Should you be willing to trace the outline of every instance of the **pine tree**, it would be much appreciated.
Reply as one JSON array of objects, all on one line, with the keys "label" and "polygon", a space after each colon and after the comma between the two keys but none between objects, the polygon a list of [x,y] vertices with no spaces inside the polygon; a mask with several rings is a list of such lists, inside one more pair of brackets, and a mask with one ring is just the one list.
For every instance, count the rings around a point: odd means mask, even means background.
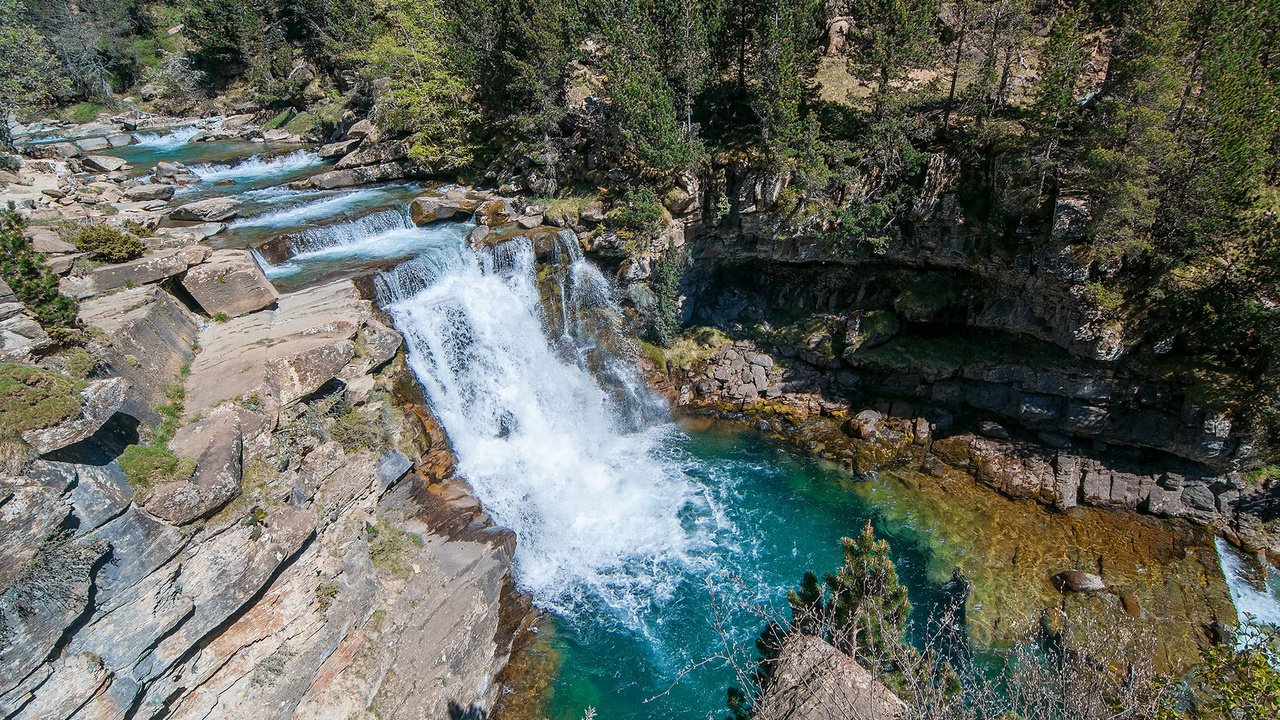
[{"label": "pine tree", "polygon": [[899,581],[887,542],[877,539],[869,521],[858,538],[842,538],[843,563],[836,573],[826,575],[825,588],[819,587],[816,576],[807,572],[799,590],[789,593],[796,629],[802,632],[822,634],[839,649],[870,664],[892,657],[893,650],[902,646],[905,641],[906,624],[911,607],[905,589]]},{"label": "pine tree", "polygon": [[937,14],[937,0],[850,0],[847,13],[854,17],[862,32],[852,34],[846,49],[851,70],[857,76],[874,75],[876,85],[873,95],[876,117],[883,116],[892,82],[903,79],[909,69],[929,63],[938,52],[938,39],[934,31]]}]

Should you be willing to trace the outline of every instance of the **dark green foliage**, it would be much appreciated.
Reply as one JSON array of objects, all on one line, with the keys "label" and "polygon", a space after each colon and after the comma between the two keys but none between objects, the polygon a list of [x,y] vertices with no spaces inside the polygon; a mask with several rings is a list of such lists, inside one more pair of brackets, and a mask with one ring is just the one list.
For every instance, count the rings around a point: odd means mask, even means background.
[{"label": "dark green foliage", "polygon": [[137,237],[120,229],[103,224],[85,226],[77,230],[71,237],[71,241],[77,248],[90,254],[93,259],[108,263],[120,263],[135,259],[144,254],[146,250],[145,244]]},{"label": "dark green foliage", "polygon": [[608,218],[613,226],[621,231],[636,235],[652,237],[663,228],[667,219],[665,211],[656,193],[648,187],[640,186],[627,189],[609,213]]},{"label": "dark green foliage", "polygon": [[886,541],[876,539],[872,526],[868,521],[859,537],[842,539],[843,563],[839,569],[825,578],[824,588],[813,573],[807,573],[799,590],[789,593],[796,628],[803,632],[824,635],[828,641],[846,653],[870,663],[893,655],[893,647],[904,643],[907,618],[911,607],[904,588],[899,581]]},{"label": "dark green foliage", "polygon": [[43,256],[31,249],[30,242],[22,232],[23,222],[12,210],[0,214],[0,276],[45,329],[55,340],[68,341],[78,335],[78,303],[73,299],[60,294],[58,278],[44,265]]},{"label": "dark green foliage", "polygon": [[687,263],[687,252],[685,248],[670,247],[662,256],[654,268],[652,286],[657,301],[650,335],[654,343],[662,347],[670,347],[680,329],[680,286]]}]

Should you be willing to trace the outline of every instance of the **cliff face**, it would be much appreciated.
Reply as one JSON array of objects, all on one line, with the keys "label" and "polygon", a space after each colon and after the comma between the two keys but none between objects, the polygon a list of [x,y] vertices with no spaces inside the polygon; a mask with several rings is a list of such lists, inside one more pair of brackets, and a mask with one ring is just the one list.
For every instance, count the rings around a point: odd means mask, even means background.
[{"label": "cliff face", "polygon": [[[203,322],[163,287],[149,285],[87,300],[81,319],[100,331],[93,347],[101,373],[125,390],[100,418],[72,418],[88,431],[10,451],[0,501],[0,585],[0,710],[13,718],[238,717],[435,717],[489,710],[497,694],[494,677],[504,665],[527,608],[511,585],[513,535],[492,527],[463,482],[453,476],[453,458],[443,433],[413,396],[414,381],[396,355],[400,340],[346,281],[284,296],[272,307],[221,323]],[[143,486],[120,469],[120,448],[154,428],[157,400],[177,385],[186,404],[168,449],[197,461],[189,476]]]}]

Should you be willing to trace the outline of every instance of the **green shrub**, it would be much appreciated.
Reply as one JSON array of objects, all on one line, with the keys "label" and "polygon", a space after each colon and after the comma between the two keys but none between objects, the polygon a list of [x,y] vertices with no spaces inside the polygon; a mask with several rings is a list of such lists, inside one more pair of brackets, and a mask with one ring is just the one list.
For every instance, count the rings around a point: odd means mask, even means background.
[{"label": "green shrub", "polygon": [[367,536],[372,563],[377,568],[401,576],[408,575],[411,569],[406,565],[404,555],[412,547],[423,547],[424,541],[420,536],[405,531],[391,525],[385,520],[379,520],[376,525],[367,526]]},{"label": "green shrub", "polygon": [[164,482],[186,479],[195,471],[196,460],[178,456],[166,448],[148,445],[130,445],[119,458],[119,464],[130,484],[135,487],[145,489]]},{"label": "green shrub", "polygon": [[45,264],[43,256],[31,250],[30,241],[22,234],[23,221],[15,212],[7,211],[0,215],[0,276],[49,334],[58,342],[70,342],[78,338],[78,301],[60,294],[58,277],[51,272]]},{"label": "green shrub", "polygon": [[619,202],[608,214],[608,219],[621,231],[644,235],[654,235],[662,229],[666,221],[666,214],[656,193],[647,187],[630,188],[624,193]]},{"label": "green shrub", "polygon": [[81,227],[72,235],[72,243],[82,250],[89,253],[93,259],[108,263],[126,262],[140,257],[146,250],[145,244],[138,238],[133,235],[114,227],[100,224]]},{"label": "green shrub", "polygon": [[0,368],[0,438],[12,438],[21,432],[53,426],[79,412],[82,402],[80,395],[81,383],[65,376],[35,367],[18,364],[2,364]]},{"label": "green shrub", "polygon": [[101,104],[93,102],[82,102],[71,107],[66,111],[66,115],[72,122],[79,123],[85,123],[93,121],[102,113],[108,111],[109,108]]},{"label": "green shrub", "polygon": [[21,159],[16,155],[4,153],[0,153],[0,170],[15,172],[21,168]]}]

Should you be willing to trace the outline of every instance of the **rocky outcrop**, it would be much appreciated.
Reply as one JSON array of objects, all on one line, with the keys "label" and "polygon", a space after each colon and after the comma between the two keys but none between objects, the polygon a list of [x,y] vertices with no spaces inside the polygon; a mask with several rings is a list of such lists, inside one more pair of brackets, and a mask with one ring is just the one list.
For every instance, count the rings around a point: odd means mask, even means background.
[{"label": "rocky outcrop", "polygon": [[48,428],[25,431],[21,437],[37,454],[44,455],[85,439],[97,432],[124,404],[129,384],[125,378],[116,377],[92,382],[80,392],[81,397],[80,410],[76,415]]},{"label": "rocky outcrop", "polygon": [[12,361],[27,358],[33,353],[47,346],[52,342],[41,326],[19,300],[7,284],[0,280],[0,361]]},{"label": "rocky outcrop", "polygon": [[120,288],[130,288],[144,284],[158,282],[185,272],[190,266],[198,264],[208,258],[211,251],[207,246],[191,246],[183,248],[159,251],[130,262],[94,268],[83,274],[62,278],[60,290],[64,294],[79,298],[86,298]]},{"label": "rocky outcrop", "polygon": [[776,661],[764,692],[758,700],[752,717],[756,720],[890,720],[908,716],[908,708],[901,700],[855,660],[820,638],[796,632],[789,635]]},{"label": "rocky outcrop", "polygon": [[296,189],[333,189],[356,186],[365,184],[403,179],[414,175],[414,169],[410,164],[399,162],[385,163],[331,171],[318,174],[305,180],[294,182],[290,186]]},{"label": "rocky outcrop", "polygon": [[207,261],[191,269],[183,278],[183,285],[209,316],[222,315],[237,317],[264,308],[277,301],[277,293],[249,252],[241,250],[219,250],[213,252]]},{"label": "rocky outcrop", "polygon": [[[194,343],[196,324],[188,311],[161,287],[148,286],[88,300],[81,317],[111,339],[90,345],[104,373],[122,367],[157,378],[82,416],[129,413],[190,362],[186,386],[188,413],[167,448],[198,461],[190,477],[145,488],[134,485],[112,458],[102,465],[36,460],[18,474],[0,479],[0,714],[17,718],[238,717],[414,718],[487,713],[499,693],[495,683],[526,609],[511,586],[513,536],[494,527],[453,471],[452,453],[439,427],[415,398],[389,394],[412,384],[395,355],[401,341],[345,281],[282,297],[278,306],[206,327]],[[51,430],[57,445],[92,431],[80,418]],[[130,385],[121,377],[90,384],[96,395]],[[318,362],[313,354],[334,354],[342,362]],[[287,383],[274,374],[287,367]]]}]

